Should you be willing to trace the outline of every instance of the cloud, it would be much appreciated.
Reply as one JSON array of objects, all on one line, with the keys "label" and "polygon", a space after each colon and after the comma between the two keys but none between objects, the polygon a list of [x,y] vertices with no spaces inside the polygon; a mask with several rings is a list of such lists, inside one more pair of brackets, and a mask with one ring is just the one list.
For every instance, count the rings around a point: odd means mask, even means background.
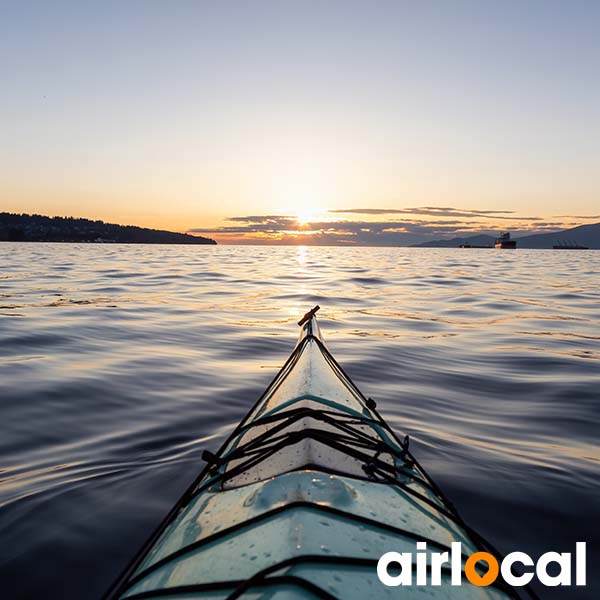
[{"label": "cloud", "polygon": [[297,217],[293,216],[277,215],[261,215],[259,216],[250,216],[230,217],[226,219],[227,221],[238,222],[254,222],[259,223],[274,222],[278,222],[282,220],[288,220],[292,222],[296,222]]},{"label": "cloud", "polygon": [[480,222],[471,222],[467,224],[460,220],[414,220],[392,221],[351,221],[347,220],[331,221],[314,221],[300,225],[295,217],[283,216],[279,217],[270,215],[268,216],[230,217],[227,221],[241,224],[224,226],[217,229],[195,228],[188,230],[194,233],[207,233],[211,232],[232,233],[270,233],[285,232],[303,235],[310,233],[326,232],[355,233],[362,231],[377,232],[388,230],[400,230],[412,233],[436,233],[448,231],[467,230],[472,228],[476,225],[484,225]]},{"label": "cloud", "polygon": [[255,233],[259,232],[266,233],[274,233],[278,232],[299,230],[299,225],[296,217],[291,216],[265,215],[260,216],[240,216],[227,218],[226,221],[236,223],[240,223],[240,225],[226,226],[217,229],[195,228],[188,230],[194,233],[219,232],[224,233]]},{"label": "cloud", "polygon": [[599,220],[600,218],[600,214],[596,215],[556,215],[552,218],[567,218],[585,220]]},{"label": "cloud", "polygon": [[346,214],[385,215],[419,215],[457,217],[468,218],[491,218],[498,219],[535,221],[540,219],[540,217],[515,217],[514,211],[502,210],[497,211],[491,210],[470,210],[451,207],[442,207],[424,206],[422,207],[416,207],[399,209],[369,208],[355,208],[330,210],[329,213]]},{"label": "cloud", "polygon": [[[259,215],[235,216],[227,219],[228,224],[218,228],[191,228],[190,233],[210,234],[223,242],[323,245],[360,245],[403,246],[441,238],[466,237],[482,233],[493,235],[501,228],[489,220],[488,215],[493,215],[494,211],[468,211],[469,215],[467,219],[456,209],[441,207],[423,207],[424,215],[443,217],[453,216],[458,218],[439,218],[435,219],[407,218],[400,220],[349,220],[345,219],[299,223],[297,217],[289,215]],[[514,217],[511,229],[514,236],[554,231],[563,228],[563,223],[556,221],[543,221],[541,217]],[[500,218],[510,211],[495,211],[502,213]],[[334,214],[345,211],[328,211]],[[369,215],[381,213],[366,212]],[[381,209],[361,209],[369,211]]]}]

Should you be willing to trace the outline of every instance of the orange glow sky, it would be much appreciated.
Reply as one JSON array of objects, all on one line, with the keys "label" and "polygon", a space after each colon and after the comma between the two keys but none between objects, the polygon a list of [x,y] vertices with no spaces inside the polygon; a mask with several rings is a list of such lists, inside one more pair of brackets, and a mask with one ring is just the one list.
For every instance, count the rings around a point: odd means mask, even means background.
[{"label": "orange glow sky", "polygon": [[596,30],[600,9],[592,3],[576,10],[567,3],[492,4],[383,2],[379,5],[336,1],[329,3],[260,2],[227,6],[181,2],[176,10],[155,2],[42,5],[34,10],[18,3],[8,8],[0,26],[0,65],[4,74],[0,132],[0,210],[81,217],[210,235],[221,242],[351,243],[376,239],[407,233],[425,239],[493,230],[544,231],[600,220],[600,82],[600,42]]}]

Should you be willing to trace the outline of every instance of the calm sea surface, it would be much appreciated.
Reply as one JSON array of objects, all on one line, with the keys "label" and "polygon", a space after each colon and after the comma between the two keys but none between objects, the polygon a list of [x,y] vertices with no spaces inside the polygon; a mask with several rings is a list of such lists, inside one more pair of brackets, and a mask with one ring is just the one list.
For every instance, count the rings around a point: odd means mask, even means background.
[{"label": "calm sea surface", "polygon": [[[600,252],[509,251],[453,249],[154,246],[1,243],[0,248],[0,596],[4,598],[97,599],[202,467],[201,450],[216,449],[276,373],[295,344],[298,317],[315,304],[321,304],[320,323],[330,349],[364,392],[377,400],[382,414],[400,434],[410,433],[413,451],[470,523],[504,551],[523,550],[533,555],[552,550],[572,552],[576,541],[587,541],[595,552],[600,539]],[[599,556],[588,556],[591,588],[544,589],[543,598],[598,598]]]}]

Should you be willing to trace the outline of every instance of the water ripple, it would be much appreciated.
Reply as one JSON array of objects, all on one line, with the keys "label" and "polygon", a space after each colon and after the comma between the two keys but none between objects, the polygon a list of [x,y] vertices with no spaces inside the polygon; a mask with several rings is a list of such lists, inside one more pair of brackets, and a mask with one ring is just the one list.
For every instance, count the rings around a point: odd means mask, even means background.
[{"label": "water ripple", "polygon": [[[314,303],[322,305],[321,324],[333,352],[366,393],[377,399],[382,412],[399,434],[409,433],[416,454],[470,522],[505,551],[520,549],[534,554],[552,549],[571,551],[575,540],[600,543],[599,471],[600,391],[600,252],[580,254],[533,251],[471,253],[439,249],[204,247],[2,243],[0,247],[0,531],[0,579],[10,598],[51,597],[74,599],[98,597],[202,466],[201,449],[217,447],[262,391],[294,345],[297,319]],[[546,589],[544,598],[570,598],[568,590]],[[593,598],[591,590],[578,590],[578,598]]]}]

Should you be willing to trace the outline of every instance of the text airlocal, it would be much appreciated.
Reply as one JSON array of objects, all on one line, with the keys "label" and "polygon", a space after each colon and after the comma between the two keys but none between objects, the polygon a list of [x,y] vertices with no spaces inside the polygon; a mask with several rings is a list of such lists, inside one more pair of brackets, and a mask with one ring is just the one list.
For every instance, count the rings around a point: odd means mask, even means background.
[{"label": "text airlocal", "polygon": [[[380,580],[385,586],[441,586],[443,573],[447,573],[449,567],[452,587],[463,585],[463,575],[472,584],[480,587],[493,585],[499,576],[510,586],[519,587],[530,583],[535,575],[544,586],[586,586],[586,542],[577,542],[574,557],[568,552],[547,552],[541,555],[536,562],[525,552],[513,552],[505,556],[500,562],[489,552],[476,552],[466,559],[463,572],[462,557],[462,545],[459,541],[451,543],[451,552],[428,552],[426,542],[416,542],[416,557],[410,552],[387,552],[378,560],[377,573]],[[481,562],[486,563],[487,571],[481,574],[474,568]],[[399,574],[390,574],[389,568],[400,565]],[[525,572],[516,575],[511,568],[518,565]]]}]

